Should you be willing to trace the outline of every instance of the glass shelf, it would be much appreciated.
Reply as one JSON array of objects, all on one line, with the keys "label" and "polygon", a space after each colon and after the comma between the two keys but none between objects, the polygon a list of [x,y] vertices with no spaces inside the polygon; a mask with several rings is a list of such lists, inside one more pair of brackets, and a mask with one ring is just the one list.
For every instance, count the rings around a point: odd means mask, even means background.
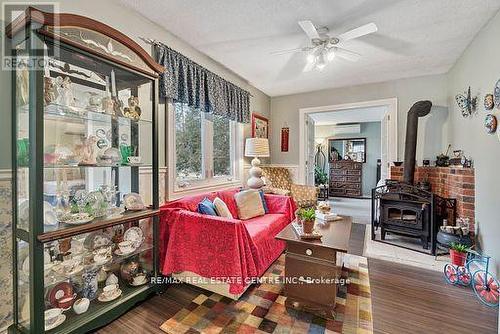
[{"label": "glass shelf", "polygon": [[[122,291],[121,296],[114,300],[109,302],[101,302],[96,299],[90,303],[89,309],[84,314],[77,315],[72,309],[65,312],[66,320],[61,325],[50,331],[45,332],[48,333],[72,333],[94,319],[132,300],[136,300],[148,292],[151,287],[151,284],[147,284],[142,286],[137,287],[129,286],[124,284],[119,286]],[[99,294],[103,290],[99,289]]]},{"label": "glass shelf", "polygon": [[[102,264],[98,264],[91,262],[82,265],[82,269],[77,272],[73,274],[68,275],[59,273],[51,269],[46,270],[45,275],[45,288],[50,288],[58,283],[67,281],[73,277],[81,276],[81,274],[87,270],[95,267],[99,268],[103,267],[108,268],[120,263],[133,257],[149,251],[153,250],[153,245],[144,243],[132,253],[120,256],[113,253],[111,260],[106,263]],[[81,256],[85,259],[90,259],[93,257],[93,253],[90,251],[79,254],[75,254],[75,256]]]},{"label": "glass shelf", "polygon": [[[68,122],[79,124],[89,121],[109,124],[112,120],[116,121],[123,126],[130,126],[131,124],[146,123],[152,123],[151,120],[142,119],[142,118],[137,121],[123,116],[113,115],[104,112],[94,111],[88,109],[75,106],[66,106],[52,103],[44,107],[44,120],[50,120]],[[19,115],[28,114],[29,110],[28,105],[19,106]]]},{"label": "glass shelf", "polygon": [[126,211],[122,214],[109,217],[97,218],[88,223],[80,225],[76,225],[60,224],[55,228],[38,235],[38,240],[44,243],[73,236],[98,230],[112,226],[140,220],[155,216],[159,214],[160,210],[148,209],[138,211]]}]

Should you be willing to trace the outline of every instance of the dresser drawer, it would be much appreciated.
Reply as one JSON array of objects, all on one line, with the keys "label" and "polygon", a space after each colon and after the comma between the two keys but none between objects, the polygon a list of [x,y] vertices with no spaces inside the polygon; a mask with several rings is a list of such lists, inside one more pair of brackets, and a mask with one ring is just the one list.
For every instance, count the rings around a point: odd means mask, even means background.
[{"label": "dresser drawer", "polygon": [[320,304],[334,306],[337,288],[335,281],[338,276],[338,267],[322,261],[312,258],[309,259],[287,253],[285,267],[285,275],[287,279],[285,286],[285,292],[288,297],[294,297]]},{"label": "dresser drawer", "polygon": [[361,176],[346,176],[345,179],[346,182],[361,182]]},{"label": "dresser drawer", "polygon": [[360,176],[361,174],[361,170],[347,170],[346,173],[348,175],[355,175]]},{"label": "dresser drawer", "polygon": [[287,254],[291,254],[301,256],[307,258],[315,258],[330,262],[334,265],[336,262],[336,252],[333,250],[325,247],[317,246],[310,244],[306,244],[294,242],[292,244],[290,241],[287,245]]},{"label": "dresser drawer", "polygon": [[344,176],[332,175],[331,178],[332,181],[337,182],[345,182],[346,180],[346,176]]}]

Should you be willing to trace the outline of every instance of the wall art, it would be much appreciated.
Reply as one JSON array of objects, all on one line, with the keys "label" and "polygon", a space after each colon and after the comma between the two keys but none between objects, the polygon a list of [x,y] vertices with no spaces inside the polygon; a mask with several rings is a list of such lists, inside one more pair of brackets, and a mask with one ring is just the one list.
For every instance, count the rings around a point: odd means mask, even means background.
[{"label": "wall art", "polygon": [[255,138],[268,138],[269,130],[269,123],[268,119],[263,116],[253,113],[252,114],[252,137]]},{"label": "wall art", "polygon": [[457,94],[455,98],[457,103],[461,110],[463,118],[464,117],[469,117],[475,112],[477,103],[477,97],[473,97],[471,96],[471,92],[470,85],[466,93],[461,94]]}]

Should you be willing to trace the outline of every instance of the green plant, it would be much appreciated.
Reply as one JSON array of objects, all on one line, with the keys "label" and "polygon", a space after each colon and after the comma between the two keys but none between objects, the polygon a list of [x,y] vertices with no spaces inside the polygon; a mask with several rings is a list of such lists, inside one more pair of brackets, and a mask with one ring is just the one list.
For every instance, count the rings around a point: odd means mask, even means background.
[{"label": "green plant", "polygon": [[318,185],[324,184],[328,183],[328,177],[327,175],[321,167],[317,166],[315,166],[315,171],[314,169],[315,177],[315,184]]},{"label": "green plant", "polygon": [[298,214],[300,218],[304,221],[314,221],[316,217],[315,216],[315,208],[311,207],[312,208],[304,208],[300,210]]},{"label": "green plant", "polygon": [[468,246],[463,244],[459,243],[452,242],[450,246],[450,250],[451,249],[457,252],[462,253],[466,253],[469,248]]}]

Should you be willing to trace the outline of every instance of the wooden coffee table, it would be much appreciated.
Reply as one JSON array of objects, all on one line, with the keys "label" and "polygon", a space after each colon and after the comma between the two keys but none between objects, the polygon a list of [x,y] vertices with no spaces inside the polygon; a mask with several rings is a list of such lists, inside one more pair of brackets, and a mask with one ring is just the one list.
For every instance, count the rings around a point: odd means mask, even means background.
[{"label": "wooden coffee table", "polygon": [[286,242],[285,281],[286,306],[310,312],[326,318],[334,318],[334,309],[336,300],[337,288],[336,280],[341,274],[341,265],[337,265],[337,253],[347,253],[350,237],[352,221],[352,217],[342,217],[342,219],[331,222],[324,225],[316,223],[314,229],[322,235],[321,240],[305,240],[300,238],[290,223],[275,237]]}]

